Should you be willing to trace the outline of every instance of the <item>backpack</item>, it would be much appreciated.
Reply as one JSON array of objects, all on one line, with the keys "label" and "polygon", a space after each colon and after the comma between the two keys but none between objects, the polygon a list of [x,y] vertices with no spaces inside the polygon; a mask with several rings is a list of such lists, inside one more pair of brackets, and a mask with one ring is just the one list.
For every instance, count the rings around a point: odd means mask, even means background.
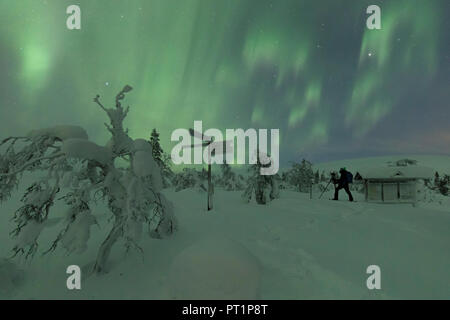
[{"label": "backpack", "polygon": [[347,171],[347,175],[346,179],[347,177],[347,182],[349,183],[353,183],[353,174],[351,172]]}]

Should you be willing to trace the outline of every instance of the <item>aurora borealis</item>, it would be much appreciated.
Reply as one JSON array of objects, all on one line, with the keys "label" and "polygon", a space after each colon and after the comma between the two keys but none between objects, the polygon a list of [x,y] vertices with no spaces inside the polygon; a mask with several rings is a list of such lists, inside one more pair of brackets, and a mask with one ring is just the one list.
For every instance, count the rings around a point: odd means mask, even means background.
[{"label": "aurora borealis", "polygon": [[[22,135],[32,129],[60,124],[76,124],[86,128],[91,139],[103,145],[109,134],[104,127],[105,115],[91,100],[99,92],[105,104],[111,104],[116,93],[127,83],[135,88],[125,102],[132,107],[126,122],[133,138],[148,138],[153,127],[160,131],[163,148],[171,150],[170,134],[174,129],[191,127],[195,120],[202,120],[205,128],[280,128],[280,164],[306,157],[316,162],[342,158],[399,153],[450,153],[450,2],[445,0],[319,0],[21,0],[1,0],[0,5],[0,137]],[[366,8],[372,4],[380,5],[382,12],[382,30],[367,30],[366,25]],[[66,7],[72,4],[81,6],[81,30],[67,30],[66,25]]]}]

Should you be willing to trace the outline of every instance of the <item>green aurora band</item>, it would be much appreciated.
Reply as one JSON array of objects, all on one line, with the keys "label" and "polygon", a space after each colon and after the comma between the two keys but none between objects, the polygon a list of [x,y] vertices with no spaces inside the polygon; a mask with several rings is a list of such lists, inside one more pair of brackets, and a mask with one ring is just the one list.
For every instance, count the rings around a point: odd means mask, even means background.
[{"label": "green aurora band", "polygon": [[[397,108],[405,108],[405,89],[398,85],[406,78],[414,79],[419,89],[426,86],[440,70],[440,45],[445,39],[445,1],[398,0],[394,1],[208,0],[45,0],[2,0],[0,4],[1,78],[1,136],[20,135],[33,128],[63,123],[79,124],[86,128],[94,142],[105,143],[109,135],[103,126],[106,117],[91,100],[99,92],[105,104],[111,104],[115,95],[124,84],[131,84],[134,89],[125,102],[132,107],[126,122],[131,136],[148,138],[154,126],[161,132],[162,143],[167,152],[171,149],[170,135],[173,129],[191,127],[194,120],[202,120],[204,128],[280,128],[282,162],[297,159],[302,153],[321,158],[314,148],[339,143],[334,137],[366,144],[365,138]],[[367,15],[365,11],[369,4],[378,4],[382,9],[382,30],[368,30],[365,25]],[[77,3],[81,8],[82,30],[66,30],[66,7]]]}]

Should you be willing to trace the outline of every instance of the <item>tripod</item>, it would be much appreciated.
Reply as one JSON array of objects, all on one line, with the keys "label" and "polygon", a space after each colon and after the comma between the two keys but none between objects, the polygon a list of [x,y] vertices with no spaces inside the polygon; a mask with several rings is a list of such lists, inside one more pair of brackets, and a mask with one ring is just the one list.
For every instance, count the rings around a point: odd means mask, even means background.
[{"label": "tripod", "polygon": [[324,189],[319,197],[320,200],[321,198],[325,192],[325,190],[326,192],[328,188],[331,183],[332,181],[333,183],[334,178],[332,177],[326,186],[325,189]]}]

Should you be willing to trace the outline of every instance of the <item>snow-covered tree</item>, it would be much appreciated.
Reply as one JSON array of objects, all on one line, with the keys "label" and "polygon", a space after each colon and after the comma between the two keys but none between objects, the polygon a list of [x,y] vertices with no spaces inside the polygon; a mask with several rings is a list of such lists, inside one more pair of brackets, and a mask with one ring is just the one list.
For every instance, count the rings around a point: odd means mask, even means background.
[{"label": "snow-covered tree", "polygon": [[444,177],[440,179],[439,180],[438,185],[438,189],[441,194],[446,196],[449,195],[450,185],[450,176],[448,175],[444,175]]},{"label": "snow-covered tree", "polygon": [[434,183],[435,187],[439,187],[440,183],[440,177],[438,172],[435,172],[435,176]]},{"label": "snow-covered tree", "polygon": [[170,155],[166,154],[163,150],[160,144],[159,134],[155,128],[152,131],[150,139],[150,143],[152,147],[153,157],[156,162],[160,168],[163,181],[163,187],[166,188],[170,186],[173,178],[173,172],[170,167]]},{"label": "snow-covered tree", "polygon": [[173,179],[173,184],[175,187],[175,191],[177,192],[182,190],[191,188],[195,189],[199,191],[207,191],[207,171],[203,169],[201,172],[198,171],[193,168],[184,168],[181,172],[176,173]]},{"label": "snow-covered tree", "polygon": [[326,177],[325,172],[326,171],[322,171],[320,178],[320,182],[328,182],[329,180],[330,179]]},{"label": "snow-covered tree", "polygon": [[[13,249],[14,255],[23,254],[27,257],[31,257],[37,252],[39,236],[48,223],[52,207],[56,201],[63,201],[68,207],[66,217],[62,222],[61,229],[51,246],[46,252],[52,252],[60,245],[69,252],[81,252],[86,249],[91,226],[97,222],[92,214],[92,204],[97,200],[104,200],[112,214],[112,226],[108,235],[101,245],[92,271],[96,273],[105,272],[107,261],[113,246],[120,238],[124,239],[127,248],[139,248],[138,242],[143,226],[147,225],[150,236],[160,238],[170,235],[177,228],[172,205],[160,192],[162,185],[160,171],[152,155],[152,148],[145,139],[131,139],[122,124],[130,108],[122,108],[122,101],[132,89],[128,84],[116,95],[114,108],[103,107],[98,94],[93,101],[108,115],[110,123],[105,125],[112,137],[105,147],[90,141],[85,130],[77,126],[60,126],[44,129],[34,130],[22,137],[10,137],[3,140],[0,146],[0,182],[0,201],[7,200],[25,173],[30,172],[47,173],[29,186],[22,199],[22,206],[16,211],[13,219],[17,225],[12,234],[17,240]],[[115,159],[125,159],[126,167],[115,166]]]},{"label": "snow-covered tree", "polygon": [[152,153],[153,157],[157,163],[163,162],[162,161],[162,156],[164,152],[163,151],[160,145],[159,133],[157,131],[155,127],[152,131],[150,139],[150,143],[152,147]]},{"label": "snow-covered tree", "polygon": [[311,184],[314,179],[314,174],[312,168],[312,163],[304,159],[299,163],[293,163],[291,168],[288,172],[288,180],[290,184],[295,186],[299,192],[309,192],[310,190]]},{"label": "snow-covered tree", "polygon": [[267,156],[259,152],[258,151],[258,156],[256,164],[249,166],[248,173],[247,186],[243,192],[242,197],[246,202],[250,202],[254,194],[255,199],[258,204],[268,204],[271,200],[279,198],[280,194],[280,190],[279,186],[280,182],[280,179],[278,175],[261,175],[260,171],[262,167],[270,167],[270,163],[265,165],[262,163],[268,163],[265,161],[261,161],[262,158]]},{"label": "snow-covered tree", "polygon": [[289,173],[288,171],[285,171],[281,173],[280,182],[280,189],[285,190],[292,190],[293,188],[294,187],[290,184]]},{"label": "snow-covered tree", "polygon": [[245,181],[242,175],[238,175],[232,171],[232,170],[231,166],[227,163],[226,162],[220,166],[221,170],[221,174],[217,179],[216,184],[221,187],[228,191],[236,191],[243,190],[245,186]]},{"label": "snow-covered tree", "polygon": [[319,170],[317,170],[314,175],[314,183],[317,184],[320,182],[320,177]]},{"label": "snow-covered tree", "polygon": [[434,177],[434,179],[424,180],[424,184],[428,189],[441,194],[445,196],[449,195],[450,191],[450,177],[449,175],[445,175],[441,176],[436,170]]}]

